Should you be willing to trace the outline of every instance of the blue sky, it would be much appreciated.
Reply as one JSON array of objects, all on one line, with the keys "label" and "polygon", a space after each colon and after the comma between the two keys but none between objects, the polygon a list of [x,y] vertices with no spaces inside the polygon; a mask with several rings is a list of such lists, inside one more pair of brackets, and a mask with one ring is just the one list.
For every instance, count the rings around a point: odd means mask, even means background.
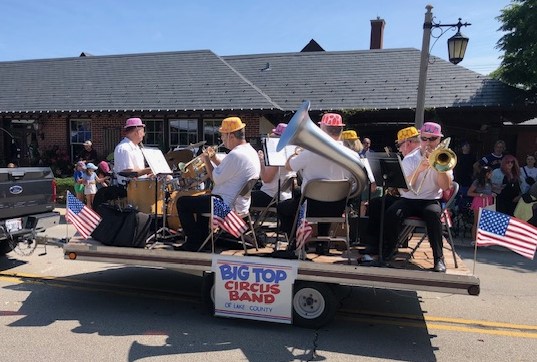
[{"label": "blue sky", "polygon": [[[385,20],[384,48],[421,48],[426,0],[267,0],[263,1],[247,0],[85,0],[0,0],[2,19],[0,23],[0,61],[70,57],[77,56],[83,51],[96,55],[124,54],[209,49],[221,56],[228,55],[287,52],[299,51],[313,38],[327,51],[361,50],[369,48],[370,34],[370,20],[379,17]],[[501,53],[495,46],[501,35],[497,30],[501,24],[495,19],[510,0],[438,0],[432,3],[435,20],[444,24],[456,23],[459,17],[473,25],[460,30],[470,39],[465,59],[460,65],[480,73],[487,74],[499,66]],[[449,30],[433,47],[431,53],[447,60],[447,39],[455,33]]]}]

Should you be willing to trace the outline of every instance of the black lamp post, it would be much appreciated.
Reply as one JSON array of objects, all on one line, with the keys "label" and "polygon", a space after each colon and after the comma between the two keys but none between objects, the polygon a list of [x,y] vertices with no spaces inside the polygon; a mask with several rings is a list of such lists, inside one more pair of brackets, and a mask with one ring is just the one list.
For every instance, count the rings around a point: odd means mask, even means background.
[{"label": "black lamp post", "polygon": [[463,60],[469,39],[460,33],[460,27],[472,25],[469,23],[461,23],[460,17],[457,24],[439,24],[433,23],[432,5],[426,5],[425,19],[423,27],[424,29],[421,54],[419,78],[416,109],[415,120],[415,124],[416,128],[420,129],[424,122],[424,109],[426,85],[427,72],[429,60],[429,47],[432,28],[448,28],[441,32],[439,36],[432,36],[438,39],[448,30],[457,27],[457,33],[448,40],[448,47],[449,61],[454,64],[457,64]]},{"label": "black lamp post", "polygon": [[[449,61],[454,64],[458,64],[459,62],[463,60],[468,42],[469,42],[469,38],[466,37],[459,31],[462,26],[472,25],[467,23],[463,24],[461,23],[461,19],[460,17],[458,23],[453,26],[457,27],[457,32],[455,35],[448,39],[447,44],[448,42],[448,47]],[[453,25],[444,25],[447,26],[451,26]]]}]

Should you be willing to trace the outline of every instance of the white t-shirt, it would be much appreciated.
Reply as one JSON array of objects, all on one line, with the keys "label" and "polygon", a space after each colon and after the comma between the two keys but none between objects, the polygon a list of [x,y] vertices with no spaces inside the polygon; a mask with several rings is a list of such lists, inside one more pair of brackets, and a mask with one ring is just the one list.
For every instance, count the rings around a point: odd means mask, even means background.
[{"label": "white t-shirt", "polygon": [[144,157],[140,147],[132,142],[129,138],[125,137],[116,147],[114,151],[114,169],[113,169],[117,176],[118,184],[124,184],[128,179],[124,177],[118,175],[118,172],[122,171],[126,169],[138,169],[136,170],[144,169],[145,167]]},{"label": "white t-shirt", "polygon": [[[441,199],[443,191],[438,184],[437,180],[438,178],[438,172],[430,168],[420,173],[413,181],[412,187],[414,191],[417,191],[421,184],[421,188],[417,196],[412,190],[404,191],[403,189],[399,189],[401,196],[402,197],[410,199],[421,199],[426,200]],[[405,157],[402,161],[403,172],[408,180],[412,177],[415,171],[423,160],[423,157],[419,148]],[[451,170],[447,172],[453,181],[453,172]]]},{"label": "white t-shirt", "polygon": [[[237,146],[231,150],[221,162],[213,171],[213,177],[214,185],[212,193],[221,196],[225,204],[231,206],[233,199],[238,195],[245,183],[249,180],[258,178],[260,173],[260,161],[257,153],[249,143],[245,143]],[[236,199],[234,207],[235,211],[242,213],[249,211],[251,199],[240,196]]]},{"label": "white t-shirt", "polygon": [[[309,180],[316,179],[335,180],[352,179],[351,173],[345,168],[331,160],[308,150],[304,150],[289,160],[289,164],[292,170],[301,174],[302,178],[302,191]],[[341,144],[342,149],[347,149],[342,144]]]},{"label": "white t-shirt", "polygon": [[[277,173],[273,179],[269,182],[264,182],[260,190],[264,192],[269,196],[274,197],[278,191],[278,182],[279,180],[280,188],[284,185],[285,181],[290,178],[296,176],[296,172],[286,170],[285,167],[278,167],[279,169]],[[280,192],[280,201],[286,200],[291,198],[292,194],[292,190],[288,188],[288,190]]]}]

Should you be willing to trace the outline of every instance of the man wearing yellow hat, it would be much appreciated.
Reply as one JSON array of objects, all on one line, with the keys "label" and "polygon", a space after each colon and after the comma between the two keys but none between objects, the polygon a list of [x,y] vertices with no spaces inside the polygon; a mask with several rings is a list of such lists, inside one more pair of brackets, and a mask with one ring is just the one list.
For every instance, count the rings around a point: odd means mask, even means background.
[{"label": "man wearing yellow hat", "polygon": [[362,143],[361,142],[356,131],[352,130],[347,130],[342,132],[341,137],[341,141],[343,141],[343,145],[354,151],[358,153],[362,152],[363,148],[364,148]]},{"label": "man wearing yellow hat", "polygon": [[[366,254],[378,254],[378,242],[380,231],[379,227],[382,210],[382,197],[375,197],[368,202],[367,215],[369,216],[366,234],[368,238],[364,241],[367,246],[364,252]],[[396,147],[404,157],[419,148],[420,144],[419,136],[420,134],[416,128],[412,126],[399,130],[397,134],[397,139],[395,142]],[[391,187],[385,196],[385,211],[400,198],[398,191],[390,193]],[[389,250],[385,253],[388,254]]]},{"label": "man wearing yellow hat", "polygon": [[[197,251],[209,233],[208,218],[202,217],[201,213],[210,213],[211,197],[220,197],[226,204],[239,213],[247,212],[250,206],[250,197],[237,196],[243,186],[248,180],[258,178],[260,173],[260,163],[256,150],[245,140],[245,125],[239,117],[229,117],[223,120],[219,130],[224,147],[230,150],[224,159],[217,158],[215,151],[210,146],[202,156],[208,175],[212,180],[214,184],[212,195],[192,196],[184,196],[179,198],[177,202],[178,215],[187,241],[181,246],[179,250],[192,251]],[[235,205],[232,204],[235,199]]]}]

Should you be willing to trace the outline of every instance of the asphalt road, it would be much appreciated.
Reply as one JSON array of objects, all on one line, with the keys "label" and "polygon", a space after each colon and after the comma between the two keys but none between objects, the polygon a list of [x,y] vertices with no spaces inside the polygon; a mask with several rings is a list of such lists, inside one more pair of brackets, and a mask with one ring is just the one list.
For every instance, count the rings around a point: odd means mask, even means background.
[{"label": "asphalt road", "polygon": [[[365,360],[444,361],[462,360],[477,361],[534,361],[537,348],[537,312],[536,263],[513,253],[487,249],[479,250],[476,274],[481,278],[481,295],[477,297],[424,292],[420,293],[373,289],[340,287],[338,292],[342,305],[333,323],[316,331],[287,325],[264,323],[245,320],[216,318],[209,315],[200,299],[201,281],[196,277],[168,270],[126,267],[110,264],[64,260],[61,248],[54,246],[45,247],[40,244],[32,256],[23,257],[10,253],[7,258],[0,258],[0,334],[2,341],[2,361],[33,361],[41,359],[58,361],[213,361],[273,361],[318,360],[348,361]],[[459,251],[468,264],[472,265],[473,249],[460,247]]]}]

